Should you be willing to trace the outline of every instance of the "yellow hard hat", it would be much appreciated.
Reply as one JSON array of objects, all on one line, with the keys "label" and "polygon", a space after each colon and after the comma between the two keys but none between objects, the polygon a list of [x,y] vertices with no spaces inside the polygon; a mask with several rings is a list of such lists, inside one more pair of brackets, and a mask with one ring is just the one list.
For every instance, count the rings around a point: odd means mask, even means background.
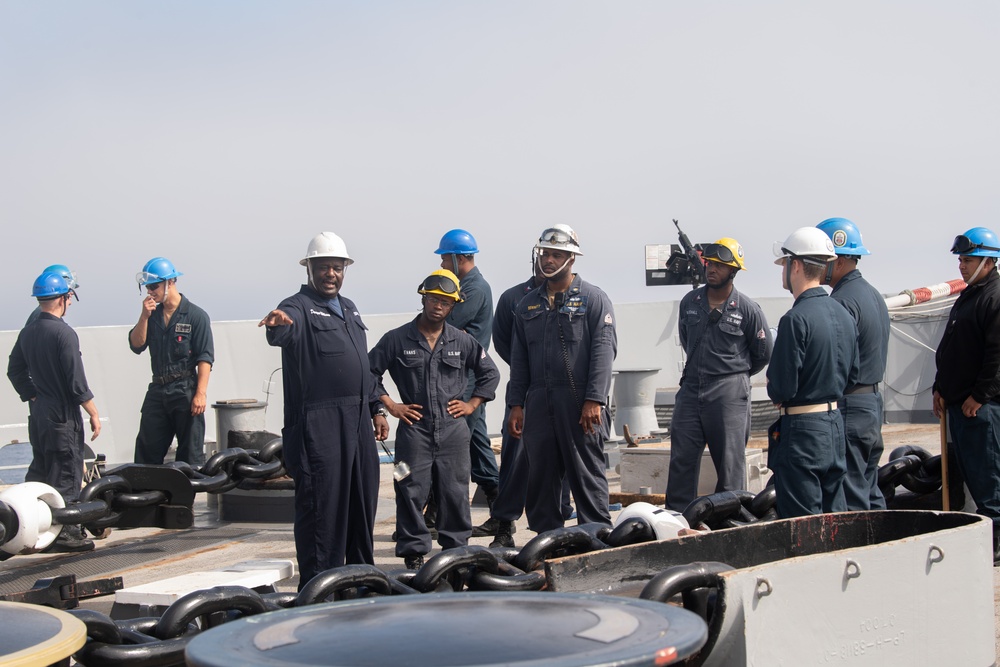
[{"label": "yellow hard hat", "polygon": [[742,270],[746,270],[743,260],[744,258],[744,252],[742,247],[735,239],[728,237],[723,237],[712,243],[704,245],[702,249],[702,256],[705,260],[717,262],[723,264]]},{"label": "yellow hard hat", "polygon": [[453,272],[446,269],[438,269],[431,274],[418,286],[418,293],[424,295],[429,294],[433,294],[454,299],[457,303],[463,301],[460,295],[460,282]]}]

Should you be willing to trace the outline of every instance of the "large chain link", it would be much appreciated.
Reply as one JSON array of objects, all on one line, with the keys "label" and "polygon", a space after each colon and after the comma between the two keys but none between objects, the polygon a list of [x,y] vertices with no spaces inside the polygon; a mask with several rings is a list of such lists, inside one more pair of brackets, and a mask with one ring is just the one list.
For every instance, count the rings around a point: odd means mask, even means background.
[{"label": "large chain link", "polygon": [[[169,606],[161,617],[114,621],[102,614],[86,610],[70,610],[87,624],[89,642],[73,657],[81,664],[147,667],[184,664],[184,648],[194,635],[225,622],[274,610],[363,597],[472,590],[509,591],[543,591],[548,586],[543,564],[549,559],[655,540],[655,529],[643,517],[632,517],[613,528],[594,523],[561,528],[537,535],[520,549],[467,546],[445,550],[428,559],[418,570],[384,570],[371,565],[349,565],[324,571],[305,584],[298,593],[280,592],[261,595],[244,587],[226,586],[190,593]],[[718,493],[696,499],[683,514],[691,526],[701,529],[722,529],[776,518],[774,486],[769,486],[757,494],[744,491]],[[714,588],[717,574],[730,568],[725,563],[695,563],[674,567],[652,578],[641,597],[665,602],[680,594],[684,603],[711,621],[713,611],[706,603],[705,589]],[[891,494],[897,483],[916,493],[931,493],[940,487],[940,461],[919,448],[910,446],[894,450],[879,475],[880,486]],[[231,487],[234,479],[264,479],[276,455],[272,449],[266,462],[256,452],[239,450],[216,455],[198,472],[182,464],[173,464],[210,492]],[[112,494],[112,503],[150,502],[143,494],[122,488],[119,482],[108,482],[101,490]]]},{"label": "large chain link", "polygon": [[[214,454],[200,469],[183,462],[155,465],[126,464],[87,484],[81,492],[79,501],[63,508],[50,506],[52,524],[81,525],[94,535],[100,534],[105,528],[152,526],[167,528],[186,528],[193,524],[193,503],[196,492],[217,494],[238,488],[246,490],[268,489],[273,490],[294,489],[292,480],[286,477],[282,456],[282,439],[277,437],[259,449],[230,448]],[[34,503],[26,509],[0,501],[0,546],[13,540],[23,521],[41,521]],[[32,553],[44,546],[31,543],[17,553]]]}]

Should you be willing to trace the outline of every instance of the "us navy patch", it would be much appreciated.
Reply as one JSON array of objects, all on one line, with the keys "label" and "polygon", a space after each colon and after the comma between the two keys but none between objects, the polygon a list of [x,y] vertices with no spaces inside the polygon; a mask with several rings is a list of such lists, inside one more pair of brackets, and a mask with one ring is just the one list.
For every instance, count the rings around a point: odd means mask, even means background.
[{"label": "us navy patch", "polygon": [[558,312],[573,315],[584,315],[587,311],[588,296],[584,295],[573,295],[568,298],[560,308]]},{"label": "us navy patch", "polygon": [[331,314],[326,312],[314,310],[315,309],[310,309],[310,314],[315,315],[319,315],[325,317],[331,317]]}]

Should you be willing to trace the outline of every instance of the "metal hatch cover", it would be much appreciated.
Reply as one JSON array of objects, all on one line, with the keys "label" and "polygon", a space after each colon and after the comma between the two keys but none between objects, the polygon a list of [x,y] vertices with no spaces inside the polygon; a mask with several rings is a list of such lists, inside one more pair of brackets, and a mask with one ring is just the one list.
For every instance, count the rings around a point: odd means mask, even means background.
[{"label": "metal hatch cover", "polygon": [[492,665],[564,667],[666,665],[685,659],[699,650],[707,638],[707,625],[697,615],[676,607],[655,602],[603,596],[557,593],[478,593],[434,594],[363,599],[277,611],[247,618],[214,628],[195,637],[186,649],[186,661],[195,667],[229,667],[234,664],[252,667],[304,665],[372,667],[399,664],[453,666],[466,665],[485,666]]}]

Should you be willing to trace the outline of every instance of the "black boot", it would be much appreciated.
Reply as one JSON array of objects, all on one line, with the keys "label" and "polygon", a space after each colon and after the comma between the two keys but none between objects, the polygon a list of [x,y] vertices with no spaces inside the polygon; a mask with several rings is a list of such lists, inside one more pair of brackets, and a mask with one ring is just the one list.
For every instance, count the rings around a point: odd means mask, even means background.
[{"label": "black boot", "polygon": [[[474,537],[480,537],[493,536],[497,535],[500,525],[504,523],[503,521],[491,517],[482,524],[473,528],[471,536]],[[510,532],[512,533],[516,532],[516,526],[514,526],[513,522],[505,522],[511,525]]]},{"label": "black boot", "polygon": [[499,521],[490,516],[482,525],[473,527],[471,537],[477,537],[496,536],[499,525]]},{"label": "black boot", "polygon": [[406,569],[411,570],[417,570],[424,564],[424,560],[422,555],[416,554],[418,555],[410,555],[404,557],[404,562]]},{"label": "black boot", "polygon": [[507,521],[497,521],[498,527],[495,538],[489,546],[492,547],[503,547],[514,548],[515,544],[512,537],[512,533],[514,530],[513,522]]},{"label": "black boot", "polygon": [[94,549],[94,542],[85,538],[79,526],[71,525],[65,525],[62,530],[55,540],[46,551],[57,553],[86,552]]}]

